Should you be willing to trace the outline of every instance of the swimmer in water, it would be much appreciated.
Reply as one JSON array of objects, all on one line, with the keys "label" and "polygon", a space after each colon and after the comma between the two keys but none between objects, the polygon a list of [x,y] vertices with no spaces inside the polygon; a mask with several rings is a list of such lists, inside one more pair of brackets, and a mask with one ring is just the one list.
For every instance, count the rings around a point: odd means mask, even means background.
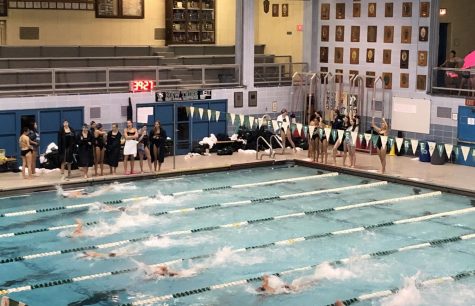
[{"label": "swimmer in water", "polygon": [[74,191],[64,192],[60,195],[65,198],[83,198],[88,196],[89,194],[84,190],[72,190]]},{"label": "swimmer in water", "polygon": [[84,251],[80,257],[81,258],[95,258],[99,259],[106,258],[112,258],[117,256],[117,253],[112,252],[110,253],[101,253],[93,251]]},{"label": "swimmer in water", "polygon": [[79,237],[83,235],[83,221],[81,219],[77,219],[75,220],[76,224],[76,227],[74,231],[71,236],[73,238]]},{"label": "swimmer in water", "polygon": [[114,207],[113,205],[103,204],[101,205],[100,205],[99,209],[103,211],[111,212],[112,211],[117,211],[124,212],[128,209],[125,207]]},{"label": "swimmer in water", "polygon": [[149,276],[156,277],[165,276],[172,277],[179,276],[180,274],[180,272],[171,270],[167,265],[160,265],[152,268],[151,272],[147,272],[145,273]]},{"label": "swimmer in water", "polygon": [[333,304],[336,306],[345,306],[343,302],[339,300],[338,300]]},{"label": "swimmer in water", "polygon": [[[280,278],[274,275],[270,276],[265,274],[262,278],[262,283],[260,287],[256,288],[256,291],[262,293],[267,293],[271,294],[275,293],[279,290],[279,293],[288,293],[288,292],[296,290],[297,289],[293,286],[282,282]],[[274,278],[274,280],[278,280],[279,286],[279,287],[272,286],[270,283],[271,278]],[[275,281],[274,284],[275,286]]]}]

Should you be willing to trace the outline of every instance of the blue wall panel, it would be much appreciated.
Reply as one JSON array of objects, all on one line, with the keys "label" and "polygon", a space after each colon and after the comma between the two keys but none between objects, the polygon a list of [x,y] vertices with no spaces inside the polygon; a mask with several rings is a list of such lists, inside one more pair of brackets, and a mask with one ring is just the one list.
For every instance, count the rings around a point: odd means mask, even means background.
[{"label": "blue wall panel", "polygon": [[458,115],[458,140],[462,142],[466,142],[475,143],[475,107],[459,106]]}]

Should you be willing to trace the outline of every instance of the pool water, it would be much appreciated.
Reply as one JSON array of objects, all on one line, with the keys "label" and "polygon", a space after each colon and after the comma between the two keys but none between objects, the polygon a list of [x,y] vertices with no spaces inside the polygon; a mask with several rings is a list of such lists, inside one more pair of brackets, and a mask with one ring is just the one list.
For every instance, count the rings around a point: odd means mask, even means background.
[{"label": "pool water", "polygon": [[[440,192],[292,165],[210,173],[88,187],[89,197],[72,199],[62,197],[56,192],[44,192],[0,199],[0,288],[12,298],[33,305],[122,305],[127,304],[182,305],[328,305],[338,299],[347,300],[380,291],[400,288],[399,292],[386,297],[355,301],[359,305],[471,305],[475,297],[475,276],[432,286],[420,287],[422,281],[475,270],[475,237],[468,236],[475,233],[475,199]],[[257,294],[255,290],[261,283],[250,279],[283,271],[282,280],[295,285],[295,290],[285,294]],[[146,274],[150,266],[166,262],[171,269],[182,272],[179,277],[152,278]],[[115,253],[117,257],[90,259],[82,256],[84,250],[93,250],[102,254]],[[90,224],[85,226],[81,237],[71,238],[76,218]],[[455,239],[411,249],[405,247],[448,238]],[[248,280],[221,288],[219,284]],[[103,202],[116,201],[106,208]],[[126,211],[111,210],[122,206]],[[164,296],[161,301],[151,299]]]}]

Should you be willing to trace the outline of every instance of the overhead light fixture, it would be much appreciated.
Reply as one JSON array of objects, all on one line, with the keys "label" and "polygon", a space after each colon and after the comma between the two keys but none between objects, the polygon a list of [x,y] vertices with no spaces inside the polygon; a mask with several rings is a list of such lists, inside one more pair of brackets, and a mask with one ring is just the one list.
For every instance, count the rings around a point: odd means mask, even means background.
[{"label": "overhead light fixture", "polygon": [[447,13],[447,8],[440,8],[439,11],[439,15],[441,16],[445,16]]}]

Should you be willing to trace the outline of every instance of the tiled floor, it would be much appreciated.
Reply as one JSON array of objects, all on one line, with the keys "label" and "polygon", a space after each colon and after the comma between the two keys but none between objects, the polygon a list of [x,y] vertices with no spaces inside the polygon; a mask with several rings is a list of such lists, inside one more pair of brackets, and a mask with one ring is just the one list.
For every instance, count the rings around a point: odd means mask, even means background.
[{"label": "tiled floor", "polygon": [[[475,190],[473,179],[475,175],[475,167],[456,165],[448,163],[444,165],[435,165],[420,162],[414,158],[393,156],[387,155],[387,171],[385,175],[403,178],[455,188],[463,189],[471,191]],[[81,177],[79,171],[73,171],[73,177],[68,180],[62,180],[59,170],[48,173],[43,173],[29,181],[22,178],[20,173],[0,173],[0,191],[6,192],[19,191],[25,188],[37,188],[46,189],[58,184],[70,184],[112,181],[123,177],[123,165],[119,165],[118,171],[120,175],[114,176],[93,177],[86,180]],[[167,157],[160,174],[173,174],[173,172],[180,172],[193,170],[210,169],[218,167],[224,167],[239,164],[256,162],[256,155],[247,153],[235,153],[231,156],[218,156],[214,154],[207,156],[177,156],[174,170],[173,163],[173,157]],[[380,169],[379,158],[375,155],[370,155],[366,153],[357,153],[357,162],[356,171],[367,172],[375,172]],[[293,154],[289,151],[284,155],[276,155],[276,160],[295,159],[306,160],[308,151],[303,151]],[[126,176],[132,180],[134,176],[141,177],[154,177],[155,175],[149,173]],[[343,158],[337,158],[337,166],[341,166]],[[270,160],[265,155],[262,160]],[[329,165],[333,164],[329,155]],[[136,171],[139,163],[136,161]],[[105,173],[109,171],[106,165]]]}]

